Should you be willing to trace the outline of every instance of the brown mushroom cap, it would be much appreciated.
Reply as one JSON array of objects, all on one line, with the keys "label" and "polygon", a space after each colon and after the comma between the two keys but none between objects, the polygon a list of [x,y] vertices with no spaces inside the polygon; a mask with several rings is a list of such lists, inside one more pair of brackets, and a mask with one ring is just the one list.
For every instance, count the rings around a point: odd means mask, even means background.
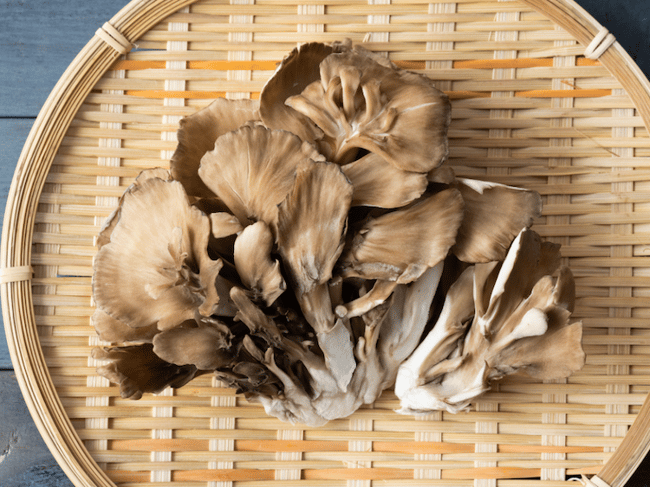
[{"label": "brown mushroom cap", "polygon": [[386,208],[397,208],[407,205],[421,196],[427,188],[428,183],[427,176],[422,173],[402,170],[389,163],[382,157],[376,154],[370,153],[355,161],[344,165],[341,168],[354,187],[354,191],[351,206],[368,206]]},{"label": "brown mushroom cap", "polygon": [[187,365],[192,365],[201,370],[213,370],[230,364],[233,359],[233,353],[229,350],[231,343],[231,335],[226,325],[218,326],[206,325],[198,326],[192,321],[193,326],[181,326],[161,332],[153,338],[154,353],[164,361],[180,366]]},{"label": "brown mushroom cap", "polygon": [[217,140],[214,150],[207,152],[202,159],[198,174],[207,186],[223,201],[244,226],[260,219],[273,227],[277,218],[277,206],[283,201],[293,185],[296,169],[302,164],[308,163],[312,160],[323,160],[322,156],[310,145],[289,132],[268,129],[263,126],[247,124],[235,131],[223,135]]},{"label": "brown mushroom cap", "polygon": [[181,120],[179,129],[177,133],[178,145],[170,161],[171,175],[184,185],[188,195],[202,197],[214,196],[214,194],[197,175],[201,159],[205,153],[214,149],[215,142],[219,136],[236,129],[246,122],[260,119],[258,100],[241,99],[233,100],[222,98],[218,98],[208,106]]},{"label": "brown mushroom cap", "polygon": [[452,251],[461,261],[473,263],[503,260],[512,241],[523,228],[528,228],[533,224],[533,220],[541,215],[542,203],[540,195],[536,192],[495,183],[466,179],[458,179],[456,186],[461,193],[465,206],[465,214],[457,235],[457,240]]},{"label": "brown mushroom cap", "polygon": [[463,200],[458,190],[451,188],[426,197],[408,207],[388,213],[368,221],[356,234],[339,261],[340,273],[346,277],[354,276],[372,279],[395,280],[399,283],[408,283],[416,279],[426,270],[444,259],[453,244],[463,216]]},{"label": "brown mushroom cap", "polygon": [[262,121],[268,128],[286,130],[313,144],[322,137],[322,131],[310,120],[285,104],[286,99],[294,95],[300,94],[306,86],[320,78],[320,64],[329,54],[348,48],[343,44],[336,43],[331,45],[314,42],[300,45],[284,58],[274,73],[265,84],[260,94],[260,113]]},{"label": "brown mushroom cap", "polygon": [[[220,312],[217,286],[222,262],[212,260],[207,253],[210,225],[209,218],[199,210],[191,206],[180,182],[150,178],[124,196],[118,220],[110,235],[110,242],[101,247],[94,259],[93,296],[98,307],[114,318],[134,327],[144,327],[156,324],[161,329],[171,328],[193,317],[197,309],[208,315]],[[223,305],[227,306],[228,300],[224,299]]]},{"label": "brown mushroom cap", "polygon": [[146,180],[152,178],[156,178],[168,181],[172,179],[169,170],[162,168],[155,168],[151,169],[146,169],[140,172],[133,182],[122,195],[119,200],[117,206],[104,222],[96,239],[95,244],[98,249],[110,241],[110,236],[119,219],[122,203],[125,195],[132,191]]},{"label": "brown mushroom cap", "polygon": [[96,309],[91,317],[91,324],[102,341],[115,344],[133,342],[151,342],[153,338],[159,331],[156,323],[147,326],[135,328],[128,325],[112,317],[100,309]]},{"label": "brown mushroom cap", "polygon": [[93,348],[92,357],[98,360],[110,362],[97,368],[98,373],[112,382],[119,384],[121,397],[137,400],[141,398],[144,393],[158,393],[168,387],[177,388],[182,386],[195,377],[197,370],[193,365],[180,366],[166,362],[154,353],[152,344],[146,344],[109,348]]}]

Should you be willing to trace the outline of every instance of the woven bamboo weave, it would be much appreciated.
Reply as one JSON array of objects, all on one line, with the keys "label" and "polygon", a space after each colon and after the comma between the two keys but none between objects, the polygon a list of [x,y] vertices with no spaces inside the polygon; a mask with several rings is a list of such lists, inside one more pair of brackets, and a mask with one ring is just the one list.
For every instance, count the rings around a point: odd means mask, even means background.
[{"label": "woven bamboo weave", "polygon": [[[76,486],[255,487],[401,487],[408,486],[545,487],[574,486],[579,477],[614,487],[623,485],[650,445],[647,400],[650,383],[650,86],[616,41],[571,0],[354,0],[350,1],[220,0],[178,1],[133,1],[100,29],[57,84],[35,124],[21,156],[7,204],[2,242],[2,303],[10,349],[23,393],[44,439]],[[420,418],[395,414],[398,402],[389,390],[373,405],[318,429],[281,423],[205,375],[178,389],[132,401],[120,399],[118,388],[97,375],[89,351],[100,343],[88,321],[93,311],[91,284],[94,237],[122,193],[143,168],[166,167],[176,144],[178,121],[219,97],[255,99],[280,60],[297,44],[308,41],[330,42],[347,38],[388,56],[400,66],[427,74],[453,100],[449,162],[459,175],[535,189],[544,197],[544,211],[533,227],[546,239],[562,244],[563,258],[575,274],[578,293],[575,316],[584,322],[585,369],[564,381],[541,383],[522,376],[502,380],[464,414],[435,413]]]}]

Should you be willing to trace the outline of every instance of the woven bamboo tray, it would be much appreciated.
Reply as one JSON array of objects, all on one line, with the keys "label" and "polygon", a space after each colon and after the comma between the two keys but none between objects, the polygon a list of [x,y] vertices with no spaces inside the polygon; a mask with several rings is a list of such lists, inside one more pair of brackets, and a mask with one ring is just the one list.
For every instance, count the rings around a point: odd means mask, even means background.
[{"label": "woven bamboo tray", "polygon": [[[134,0],[98,31],[59,81],[38,117],[21,156],[8,199],[2,238],[2,308],[11,355],[25,400],[48,446],[76,486],[324,487],[345,486],[564,486],[581,476],[583,484],[623,486],[650,446],[650,351],[650,84],[613,38],[572,0],[461,0],[446,2],[435,0],[306,0],[299,5],[283,0]],[[96,375],[89,349],[99,344],[89,321],[93,308],[90,296],[94,236],[119,197],[141,169],[166,165],[174,148],[178,121],[218,97],[256,97],[278,61],[301,41],[336,41],[348,37],[388,56],[398,64],[430,75],[453,100],[450,162],[461,175],[532,188],[544,195],[544,214],[533,226],[544,238],[561,243],[565,259],[575,273],[578,293],[576,316],[584,321],[585,369],[565,381],[545,384],[514,376],[499,383],[466,414],[435,413],[423,418],[396,415],[396,398],[389,392],[350,418],[312,429],[282,424],[204,375],[181,389],[133,401],[120,399],[117,388]]]}]

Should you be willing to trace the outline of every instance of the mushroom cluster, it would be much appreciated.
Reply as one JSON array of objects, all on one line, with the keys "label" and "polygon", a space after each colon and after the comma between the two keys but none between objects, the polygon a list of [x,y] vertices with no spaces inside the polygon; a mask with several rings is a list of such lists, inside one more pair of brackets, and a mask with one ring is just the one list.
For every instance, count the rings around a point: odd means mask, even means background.
[{"label": "mushroom cluster", "polygon": [[93,349],[93,357],[106,362],[97,372],[119,385],[122,397],[134,398],[183,385],[199,374],[211,373],[282,420],[316,426],[347,416],[394,385],[404,413],[464,409],[496,379],[521,370],[542,378],[565,377],[582,367],[581,323],[569,324],[575,294],[570,271],[560,265],[559,246],[545,243],[529,228],[542,211],[538,193],[498,184],[459,178],[444,163],[448,153],[447,133],[451,108],[448,98],[425,76],[400,69],[387,59],[348,42],[330,44],[309,43],[296,48],[282,61],[256,100],[218,100],[181,121],[176,150],[167,169],[144,170],[129,188],[98,235],[93,280],[94,315],[91,320],[100,338],[113,346]]}]

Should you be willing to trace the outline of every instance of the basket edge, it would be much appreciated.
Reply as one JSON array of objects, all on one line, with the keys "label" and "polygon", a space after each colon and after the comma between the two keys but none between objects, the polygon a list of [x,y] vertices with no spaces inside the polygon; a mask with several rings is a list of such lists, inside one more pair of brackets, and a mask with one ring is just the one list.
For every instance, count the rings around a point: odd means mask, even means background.
[{"label": "basket edge", "polygon": [[[48,123],[61,113],[60,102],[71,92],[82,101],[92,87],[120,54],[95,35],[77,56],[58,82],[37,118],[21,153],[8,196],[3,226],[0,265],[3,269],[29,265],[31,260],[31,234],[33,227],[20,219],[22,208],[35,208],[47,173],[62,137],[77,109],[69,109],[53,140],[45,147],[40,142]],[[53,393],[54,387],[39,347],[30,347],[32,336],[24,331],[35,333],[31,288],[26,282],[8,282],[1,286],[2,311],[12,363],[22,365],[15,370],[19,385],[31,414],[49,449],[75,486],[115,486],[89,455],[68,419],[56,393],[49,395],[46,409],[39,393],[43,391]],[[650,394],[630,430],[615,453],[601,471],[599,477],[613,487],[622,487],[636,469],[650,447]],[[603,65],[619,80],[634,103],[646,126],[650,129],[650,84],[636,64],[617,42],[599,58]],[[133,0],[111,19],[110,23],[128,36],[134,39],[171,13],[197,0]],[[543,13],[587,46],[603,27],[572,0],[519,0]],[[35,179],[39,183],[29,198],[18,205],[13,205],[20,191],[25,188],[25,181]],[[27,305],[28,316],[19,315],[14,307],[7,304],[16,302]],[[92,76],[78,75],[90,69],[85,61],[95,59],[94,68],[100,65],[104,69],[95,69]],[[17,230],[22,238],[19,246],[9,244],[11,232]],[[31,386],[23,372],[35,378]],[[645,442],[644,451],[634,447],[640,442]],[[70,78],[76,78],[76,84],[66,84]],[[69,437],[61,438],[63,430]],[[61,448],[63,438],[66,448]],[[42,387],[34,388],[34,382]],[[16,250],[24,252],[17,255]]]},{"label": "basket edge", "polygon": [[[623,487],[638,467],[650,450],[650,393],[633,423],[617,449],[600,471],[597,477],[611,487]],[[621,84],[632,100],[646,127],[650,132],[650,82],[634,61],[620,44],[615,41],[598,57],[601,63]],[[607,31],[596,19],[573,0],[520,0],[524,3],[544,15],[571,34],[588,49],[596,37],[603,38]]]}]

